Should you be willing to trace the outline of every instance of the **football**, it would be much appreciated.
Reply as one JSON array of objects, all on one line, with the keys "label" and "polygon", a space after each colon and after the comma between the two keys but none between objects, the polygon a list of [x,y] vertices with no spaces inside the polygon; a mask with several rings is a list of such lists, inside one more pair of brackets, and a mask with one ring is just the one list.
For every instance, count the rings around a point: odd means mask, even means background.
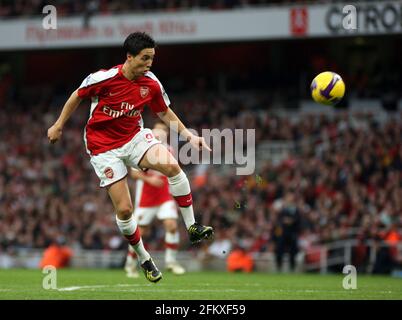
[{"label": "football", "polygon": [[345,93],[345,84],[343,80],[339,74],[330,71],[326,71],[319,74],[314,78],[312,82],[310,87],[313,100],[318,103],[326,105],[336,105],[343,97]]}]

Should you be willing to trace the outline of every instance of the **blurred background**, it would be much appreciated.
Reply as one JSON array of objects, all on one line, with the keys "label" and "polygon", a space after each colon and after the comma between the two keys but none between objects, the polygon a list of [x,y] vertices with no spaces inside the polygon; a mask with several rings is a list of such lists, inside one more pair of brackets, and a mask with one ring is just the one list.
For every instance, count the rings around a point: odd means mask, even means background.
[{"label": "blurred background", "polygon": [[[0,268],[38,268],[44,250],[54,243],[67,247],[73,255],[68,265],[78,267],[123,268],[127,245],[116,228],[112,206],[106,192],[98,187],[98,180],[89,162],[82,139],[83,130],[89,114],[89,101],[83,102],[66,125],[61,143],[49,146],[46,131],[58,116],[65,101],[89,73],[123,63],[126,57],[121,44],[131,31],[147,31],[159,42],[152,70],[163,84],[172,102],[172,107],[187,126],[200,132],[202,128],[256,129],[256,172],[248,176],[236,175],[234,165],[187,165],[182,167],[191,180],[197,220],[216,229],[215,241],[192,248],[180,217],[181,242],[179,260],[188,270],[230,270],[230,260],[245,255],[248,259],[242,271],[291,272],[339,272],[347,264],[356,265],[358,272],[396,274],[402,263],[402,100],[402,5],[400,1],[381,1],[355,2],[358,15],[356,29],[347,30],[342,27],[344,1],[210,0],[51,1],[57,10],[57,29],[44,30],[42,23],[47,14],[42,13],[45,1],[0,1]],[[339,73],[346,83],[346,97],[335,107],[320,106],[312,102],[309,89],[311,81],[318,73],[327,70]],[[155,221],[151,234],[145,241],[152,254],[163,264],[164,232],[162,225]],[[144,114],[145,126],[152,126],[155,119],[151,114]],[[131,191],[135,195],[134,182],[130,181]]]}]

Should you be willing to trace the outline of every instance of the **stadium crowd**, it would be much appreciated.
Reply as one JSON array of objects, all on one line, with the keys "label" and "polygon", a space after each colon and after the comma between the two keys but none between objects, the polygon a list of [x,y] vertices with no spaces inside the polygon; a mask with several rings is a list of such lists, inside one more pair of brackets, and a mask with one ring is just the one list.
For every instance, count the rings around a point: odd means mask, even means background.
[{"label": "stadium crowd", "polygon": [[[173,97],[176,112],[194,129],[211,128],[256,128],[256,144],[265,141],[290,141],[294,143],[294,150],[280,163],[265,162],[259,165],[255,174],[248,176],[237,176],[231,173],[224,173],[219,166],[209,166],[202,181],[196,182],[197,167],[184,167],[193,181],[193,193],[196,215],[201,222],[216,227],[216,242],[226,242],[228,248],[239,246],[251,252],[265,252],[278,250],[283,236],[290,233],[299,249],[304,250],[329,241],[349,238],[394,241],[401,241],[402,215],[402,115],[398,114],[380,121],[367,114],[351,116],[345,111],[332,118],[324,115],[298,115],[295,120],[268,112],[262,95],[249,105],[239,102],[239,97],[198,95],[194,93],[191,97]],[[11,251],[23,248],[45,248],[51,243],[62,238],[73,248],[113,250],[126,247],[115,225],[113,210],[106,192],[98,187],[98,180],[91,167],[81,138],[88,110],[83,103],[65,128],[62,142],[49,146],[45,132],[57,113],[50,105],[52,100],[45,94],[36,99],[26,93],[23,99],[13,99],[6,102],[0,115],[0,250]],[[155,227],[151,238],[146,241],[150,249],[162,250],[164,237],[162,228]],[[182,250],[190,249],[183,223],[181,224]]]}]

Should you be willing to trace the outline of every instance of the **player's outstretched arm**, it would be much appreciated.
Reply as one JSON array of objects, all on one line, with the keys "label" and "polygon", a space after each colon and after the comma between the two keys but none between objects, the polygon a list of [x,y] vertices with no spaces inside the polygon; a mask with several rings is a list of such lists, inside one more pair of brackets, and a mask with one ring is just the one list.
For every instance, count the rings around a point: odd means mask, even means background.
[{"label": "player's outstretched arm", "polygon": [[188,141],[196,148],[201,151],[202,147],[206,148],[209,151],[211,151],[210,147],[206,143],[204,138],[196,136],[189,131],[184,125],[171,108],[168,107],[166,111],[158,113],[159,118],[170,128],[174,124],[176,125],[173,127],[178,129],[178,133],[182,136]]},{"label": "player's outstretched arm", "polygon": [[78,95],[77,90],[75,90],[66,102],[59,117],[55,123],[49,128],[47,133],[48,137],[50,143],[54,143],[58,140],[59,140],[62,134],[62,130],[64,125],[76,108],[77,108],[81,101],[81,99]]}]

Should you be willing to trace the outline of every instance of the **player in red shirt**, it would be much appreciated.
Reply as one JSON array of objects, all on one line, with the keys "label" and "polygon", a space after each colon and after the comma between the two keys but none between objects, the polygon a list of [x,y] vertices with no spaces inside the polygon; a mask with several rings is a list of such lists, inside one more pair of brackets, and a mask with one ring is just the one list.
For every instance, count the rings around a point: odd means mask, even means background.
[{"label": "player in red shirt", "polygon": [[[173,198],[170,193],[167,177],[157,171],[151,170],[144,172],[135,169],[131,169],[130,176],[136,180],[135,207],[134,216],[139,226],[142,237],[149,235],[151,223],[155,217],[163,221],[165,232],[165,268],[174,274],[181,275],[185,273],[185,269],[177,262],[177,253],[180,240],[177,221],[178,217],[176,205]],[[128,277],[137,278],[138,276],[135,251],[129,246],[125,267],[126,272]],[[168,145],[168,140],[169,128],[162,122],[158,122],[154,124],[153,132],[154,136],[164,144],[165,144],[173,155],[173,152]]]},{"label": "player in red shirt", "polygon": [[178,128],[178,132],[192,145],[199,149],[203,147],[210,149],[203,138],[193,135],[183,124],[170,108],[170,101],[162,85],[157,78],[150,70],[155,54],[155,41],[145,33],[136,32],[129,35],[124,42],[126,57],[124,64],[90,74],[72,94],[66,102],[58,119],[48,130],[48,138],[51,144],[60,139],[65,123],[84,98],[91,98],[90,116],[85,128],[84,141],[92,165],[100,180],[100,186],[106,188],[114,206],[118,228],[136,252],[141,266],[147,279],[152,282],[157,282],[162,278],[162,274],[155,265],[149,254],[144,248],[138,227],[133,215],[133,207],[127,181],[127,167],[156,170],[167,176],[171,192],[179,207],[192,244],[213,236],[213,227],[199,225],[195,222],[189,181],[176,160],[164,145],[154,137],[150,129],[143,128],[141,113],[145,106],[149,106],[167,126]]}]

